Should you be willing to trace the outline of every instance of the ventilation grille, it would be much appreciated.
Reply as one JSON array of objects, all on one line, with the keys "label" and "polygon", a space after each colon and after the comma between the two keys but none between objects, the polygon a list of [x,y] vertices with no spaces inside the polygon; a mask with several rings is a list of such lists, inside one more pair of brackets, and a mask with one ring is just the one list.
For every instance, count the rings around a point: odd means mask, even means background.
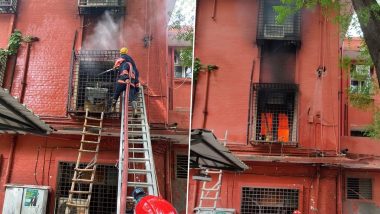
[{"label": "ventilation grille", "polygon": [[176,158],[176,178],[182,178],[187,179],[188,169],[188,156],[186,155],[177,155]]},{"label": "ventilation grille", "polygon": [[371,200],[372,198],[372,179],[370,178],[347,178],[347,184],[346,182],[347,192],[347,199],[366,199]]},{"label": "ventilation grille", "polygon": [[241,214],[250,214],[254,213],[267,214],[279,214],[277,213],[286,214],[292,214],[294,210],[298,210],[299,193],[298,189],[269,188],[259,188],[243,187],[242,191]]}]

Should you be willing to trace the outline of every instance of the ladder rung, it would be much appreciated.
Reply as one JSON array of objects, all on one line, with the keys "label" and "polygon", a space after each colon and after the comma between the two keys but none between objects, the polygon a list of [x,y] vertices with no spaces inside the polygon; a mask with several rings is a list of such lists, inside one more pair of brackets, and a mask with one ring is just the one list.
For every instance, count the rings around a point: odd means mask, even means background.
[{"label": "ladder rung", "polygon": [[75,168],[74,170],[81,172],[91,172],[95,170],[94,168],[90,168],[86,169],[87,168]]},{"label": "ladder rung", "polygon": [[102,127],[93,125],[83,125],[86,127],[94,128],[98,129],[102,129]]},{"label": "ladder rung", "polygon": [[100,136],[100,134],[98,133],[84,132],[82,132],[82,134],[96,136]]},{"label": "ladder rung", "polygon": [[147,158],[128,158],[129,162],[136,162],[143,163],[151,160]]},{"label": "ladder rung", "polygon": [[218,200],[218,198],[216,197],[202,197],[199,199],[204,200]]},{"label": "ladder rung", "polygon": [[147,134],[147,132],[145,131],[128,131],[128,134],[136,135],[137,134],[143,135],[141,134]]},{"label": "ladder rung", "polygon": [[93,183],[93,180],[83,179],[72,179],[73,182],[84,183]]},{"label": "ladder rung", "polygon": [[85,208],[89,206],[86,204],[79,204],[68,202],[66,202],[67,207],[68,206],[75,207],[82,207]]},{"label": "ladder rung", "polygon": [[131,162],[143,162],[150,161],[150,159],[148,158],[129,158],[127,159]]},{"label": "ladder rung", "polygon": [[150,183],[138,182],[128,182],[128,186],[141,187],[150,187],[154,185]]},{"label": "ladder rung", "polygon": [[95,150],[88,150],[80,149],[77,151],[82,152],[95,153],[99,151]]},{"label": "ladder rung", "polygon": [[145,174],[153,172],[150,170],[136,169],[128,169],[128,173],[133,174]]},{"label": "ladder rung", "polygon": [[219,191],[219,189],[213,188],[203,188],[202,191]]},{"label": "ladder rung", "polygon": [[87,191],[72,190],[69,190],[69,193],[72,194],[91,194],[91,192]]},{"label": "ladder rung", "polygon": [[98,141],[93,141],[83,140],[80,142],[85,143],[96,144],[100,144],[99,143]]},{"label": "ladder rung", "polygon": [[102,121],[102,118],[89,117],[87,116],[88,117],[84,117],[89,120]]},{"label": "ladder rung", "polygon": [[220,171],[206,171],[206,173],[211,174],[218,174],[222,173],[221,169]]},{"label": "ladder rung", "polygon": [[129,147],[128,152],[133,152],[140,153],[149,151],[149,149],[141,148],[130,148]]}]

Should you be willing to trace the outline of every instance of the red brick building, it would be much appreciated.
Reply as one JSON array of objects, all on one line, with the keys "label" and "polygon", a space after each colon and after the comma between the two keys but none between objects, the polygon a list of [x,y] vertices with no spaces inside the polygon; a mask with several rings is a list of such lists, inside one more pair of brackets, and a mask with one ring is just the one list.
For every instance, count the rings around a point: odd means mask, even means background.
[{"label": "red brick building", "polygon": [[[379,198],[377,194],[379,173],[378,151],[379,147],[378,141],[363,137],[351,136],[348,127],[353,127],[355,123],[363,126],[370,121],[361,117],[350,107],[345,93],[347,88],[346,73],[340,65],[343,43],[339,36],[339,27],[324,17],[320,9],[305,10],[289,18],[282,24],[276,23],[272,6],[280,3],[275,0],[250,1],[240,0],[231,1],[225,0],[214,1],[208,0],[197,1],[195,48],[195,56],[205,65],[216,65],[220,68],[211,72],[200,72],[196,89],[192,119],[192,128],[211,129],[220,140],[227,136],[227,146],[233,154],[249,165],[250,169],[242,173],[223,172],[220,195],[216,207],[234,209],[236,213],[293,213],[296,209],[302,213],[378,213]],[[188,213],[199,207],[201,193],[201,182],[190,179],[188,203]],[[212,207],[212,203],[203,203],[202,207]],[[190,174],[198,174],[197,170],[193,169]]]},{"label": "red brick building", "polygon": [[[127,46],[130,54],[134,59],[140,72],[140,80],[146,86],[145,97],[153,145],[153,149],[160,192],[163,197],[172,202],[180,213],[185,212],[185,200],[187,156],[190,86],[177,90],[174,98],[175,102],[169,102],[174,96],[169,89],[175,81],[168,52],[167,26],[168,20],[168,11],[172,9],[175,1],[116,1],[113,5],[105,8],[111,12],[109,16],[102,15],[105,9],[97,5],[88,7],[79,7],[79,1],[62,1],[58,0],[40,1],[22,1],[10,0],[14,5],[8,6],[8,2],[0,2],[0,47],[6,48],[9,37],[15,29],[19,29],[23,34],[38,37],[39,41],[31,43],[29,49],[26,44],[22,44],[17,55],[8,58],[2,86],[10,91],[13,96],[24,97],[22,102],[56,131],[46,136],[2,134],[0,147],[1,159],[1,184],[18,184],[50,186],[48,213],[59,212],[60,201],[65,198],[71,181],[73,164],[77,158],[83,119],[83,112],[86,105],[83,84],[88,83],[86,72],[111,68],[113,60],[118,57],[118,49],[123,46]],[[106,117],[98,162],[96,190],[93,195],[91,207],[92,213],[115,213],[117,190],[117,170],[115,166],[118,160],[120,123],[118,110],[114,112],[104,103]],[[107,99],[112,95],[114,79],[108,80]],[[5,187],[0,190],[0,210],[3,206]]]}]

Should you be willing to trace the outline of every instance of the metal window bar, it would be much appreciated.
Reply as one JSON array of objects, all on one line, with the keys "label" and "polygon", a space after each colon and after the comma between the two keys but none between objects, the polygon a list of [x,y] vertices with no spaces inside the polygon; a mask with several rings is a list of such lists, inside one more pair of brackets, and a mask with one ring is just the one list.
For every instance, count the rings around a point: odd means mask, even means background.
[{"label": "metal window bar", "polygon": [[298,85],[294,84],[259,83],[253,83],[251,89],[250,119],[249,123],[251,125],[249,130],[250,142],[257,143],[280,143],[283,145],[297,145],[297,97]]},{"label": "metal window bar", "polygon": [[176,155],[176,178],[182,178],[187,179],[188,169],[188,156],[186,155]]},{"label": "metal window bar", "polygon": [[[111,165],[100,165],[98,164],[93,187],[89,213],[94,214],[116,213],[117,193],[117,188],[118,172],[116,167]],[[58,174],[56,194],[56,200],[55,213],[60,214],[65,214],[66,204],[68,197],[71,186],[71,180],[74,173],[75,163],[64,162],[60,162],[58,168]],[[76,190],[86,191],[87,185],[83,184],[83,187],[79,186]],[[70,210],[74,213],[84,213],[84,209],[82,210]],[[85,178],[87,173],[82,173],[82,177]],[[88,164],[84,163],[79,167],[84,167]],[[80,197],[76,197],[79,202],[80,204]],[[83,201],[87,200],[86,199],[84,194]]]},{"label": "metal window bar", "polygon": [[17,0],[0,0],[0,14],[5,13],[16,13],[17,5]]},{"label": "metal window bar", "polygon": [[271,188],[264,188],[242,187],[241,214],[250,214],[254,213],[259,214],[292,214],[294,210],[298,210],[299,202],[299,189]]},{"label": "metal window bar", "polygon": [[293,15],[290,15],[284,22],[280,24],[276,22],[276,13],[273,8],[273,6],[281,5],[280,0],[261,0],[259,10],[258,16],[257,33],[257,40],[287,40],[296,41],[300,40],[300,34],[301,18],[300,11]]},{"label": "metal window bar", "polygon": [[347,199],[365,199],[372,200],[372,179],[370,178],[352,178],[350,177],[346,179],[346,185],[347,189],[346,194]]},{"label": "metal window bar", "polygon": [[115,59],[119,56],[118,51],[114,50],[87,50],[83,51],[79,51],[74,53],[70,87],[69,98],[69,112],[71,113],[84,114],[86,108],[88,108],[90,112],[105,112],[106,116],[113,116],[118,117],[120,110],[118,109],[114,112],[112,109],[112,105],[111,101],[115,90],[115,86],[118,73],[113,71],[102,74],[100,73],[113,67]]},{"label": "metal window bar", "polygon": [[101,14],[106,11],[109,11],[114,14],[123,14],[125,11],[125,3],[124,5],[125,0],[78,0],[78,6],[79,14],[87,15],[94,14]]}]

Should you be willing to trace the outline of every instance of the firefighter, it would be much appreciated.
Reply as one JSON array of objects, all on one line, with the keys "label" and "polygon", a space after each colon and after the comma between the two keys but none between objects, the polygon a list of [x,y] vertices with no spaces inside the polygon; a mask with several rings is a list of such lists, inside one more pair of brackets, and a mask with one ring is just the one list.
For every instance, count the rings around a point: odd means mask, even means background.
[{"label": "firefighter", "polygon": [[137,69],[136,65],[133,59],[127,54],[129,50],[125,47],[120,49],[120,57],[115,62],[113,69],[119,71],[119,75],[117,81],[114,95],[112,101],[112,107],[114,108],[119,97],[122,92],[126,90],[126,85],[130,83],[129,97],[129,101],[132,106],[133,117],[137,117],[137,102],[136,100],[140,85],[139,80],[139,73]]},{"label": "firefighter", "polygon": [[132,195],[136,201],[135,212],[137,214],[177,214],[177,212],[175,208],[167,201],[159,197],[150,195],[146,195],[146,194],[142,188],[137,188],[133,191]]}]

